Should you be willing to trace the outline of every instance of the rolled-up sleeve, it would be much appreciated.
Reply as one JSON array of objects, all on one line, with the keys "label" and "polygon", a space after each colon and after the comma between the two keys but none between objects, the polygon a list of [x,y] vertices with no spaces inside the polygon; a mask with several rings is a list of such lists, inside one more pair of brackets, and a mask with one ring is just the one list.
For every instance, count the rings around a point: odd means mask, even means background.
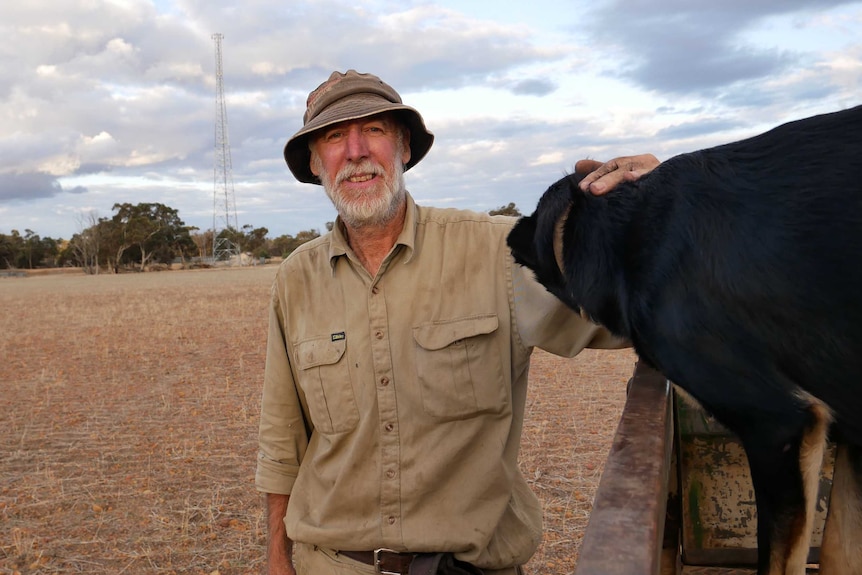
[{"label": "rolled-up sleeve", "polygon": [[307,448],[310,430],[307,426],[300,396],[293,376],[288,350],[288,340],[284,331],[284,318],[279,294],[278,279],[273,287],[269,316],[269,323],[259,433],[259,449],[255,479],[256,488],[264,493],[290,494],[299,471],[299,466]]},{"label": "rolled-up sleeve", "polygon": [[583,317],[564,304],[537,282],[529,270],[515,263],[512,270],[515,320],[522,344],[528,347],[537,347],[551,353],[565,357],[573,357],[585,348],[616,349],[630,347],[630,342],[611,333],[605,328]]}]

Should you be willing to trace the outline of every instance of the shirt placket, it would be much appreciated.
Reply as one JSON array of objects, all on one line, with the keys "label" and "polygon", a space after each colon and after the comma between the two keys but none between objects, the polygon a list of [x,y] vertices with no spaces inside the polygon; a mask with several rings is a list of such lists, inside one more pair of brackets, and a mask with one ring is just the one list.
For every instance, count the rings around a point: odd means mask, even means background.
[{"label": "shirt placket", "polygon": [[382,284],[378,281],[371,286],[369,302],[373,366],[376,389],[379,418],[381,475],[381,504],[380,509],[383,538],[387,546],[399,546],[402,540],[401,524],[400,481],[400,433],[393,373],[390,333],[388,327],[385,293]]}]

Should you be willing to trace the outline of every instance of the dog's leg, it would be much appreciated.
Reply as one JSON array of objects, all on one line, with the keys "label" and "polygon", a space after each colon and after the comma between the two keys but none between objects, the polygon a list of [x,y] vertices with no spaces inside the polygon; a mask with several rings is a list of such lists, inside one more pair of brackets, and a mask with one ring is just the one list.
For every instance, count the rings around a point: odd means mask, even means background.
[{"label": "dog's leg", "polygon": [[804,574],[808,558],[819,487],[819,483],[829,426],[832,420],[832,415],[826,406],[814,398],[809,396],[811,404],[810,410],[814,417],[811,425],[807,428],[800,447],[800,466],[803,482],[803,489],[805,500],[805,519],[803,528],[788,550],[788,557],[785,571],[789,575]]},{"label": "dog's leg", "polygon": [[862,447],[839,443],[837,448],[830,502],[821,549],[820,575],[862,575]]},{"label": "dog's leg", "polygon": [[743,440],[748,454],[756,497],[758,518],[758,575],[804,575],[808,556],[819,481],[819,476],[830,418],[828,410],[817,402],[813,402],[809,410],[809,418],[792,440],[775,443],[770,429],[764,428]]},{"label": "dog's leg", "polygon": [[[805,523],[805,507],[803,481],[799,465],[799,450],[801,439],[797,436],[790,444],[780,445],[743,440],[748,457],[755,494],[757,515],[758,575],[787,575],[788,558]],[[803,575],[798,572],[791,575]]]}]

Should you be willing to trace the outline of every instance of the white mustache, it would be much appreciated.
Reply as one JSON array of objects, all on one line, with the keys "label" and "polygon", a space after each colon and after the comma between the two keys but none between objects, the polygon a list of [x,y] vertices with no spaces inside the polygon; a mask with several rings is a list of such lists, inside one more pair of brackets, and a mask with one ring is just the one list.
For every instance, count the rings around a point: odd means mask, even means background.
[{"label": "white mustache", "polygon": [[348,179],[355,176],[360,175],[376,176],[383,173],[382,167],[369,160],[366,160],[359,164],[350,164],[343,167],[338,173],[336,177],[336,184],[339,184]]}]

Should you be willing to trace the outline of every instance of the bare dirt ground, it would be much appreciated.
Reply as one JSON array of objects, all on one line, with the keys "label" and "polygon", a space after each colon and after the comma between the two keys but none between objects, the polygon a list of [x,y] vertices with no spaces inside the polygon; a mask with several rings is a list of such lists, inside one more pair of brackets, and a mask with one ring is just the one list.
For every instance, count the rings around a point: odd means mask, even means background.
[{"label": "bare dirt ground", "polygon": [[[274,266],[256,268],[97,276],[55,275],[0,279],[0,571],[3,575],[68,573],[109,574],[253,574],[261,571],[265,528],[259,496],[253,485],[260,386],[264,363],[266,308]],[[522,451],[522,469],[544,504],[546,533],[542,547],[528,565],[528,573],[571,573],[601,472],[622,407],[635,356],[630,351],[588,351],[571,361],[536,352]]]}]

